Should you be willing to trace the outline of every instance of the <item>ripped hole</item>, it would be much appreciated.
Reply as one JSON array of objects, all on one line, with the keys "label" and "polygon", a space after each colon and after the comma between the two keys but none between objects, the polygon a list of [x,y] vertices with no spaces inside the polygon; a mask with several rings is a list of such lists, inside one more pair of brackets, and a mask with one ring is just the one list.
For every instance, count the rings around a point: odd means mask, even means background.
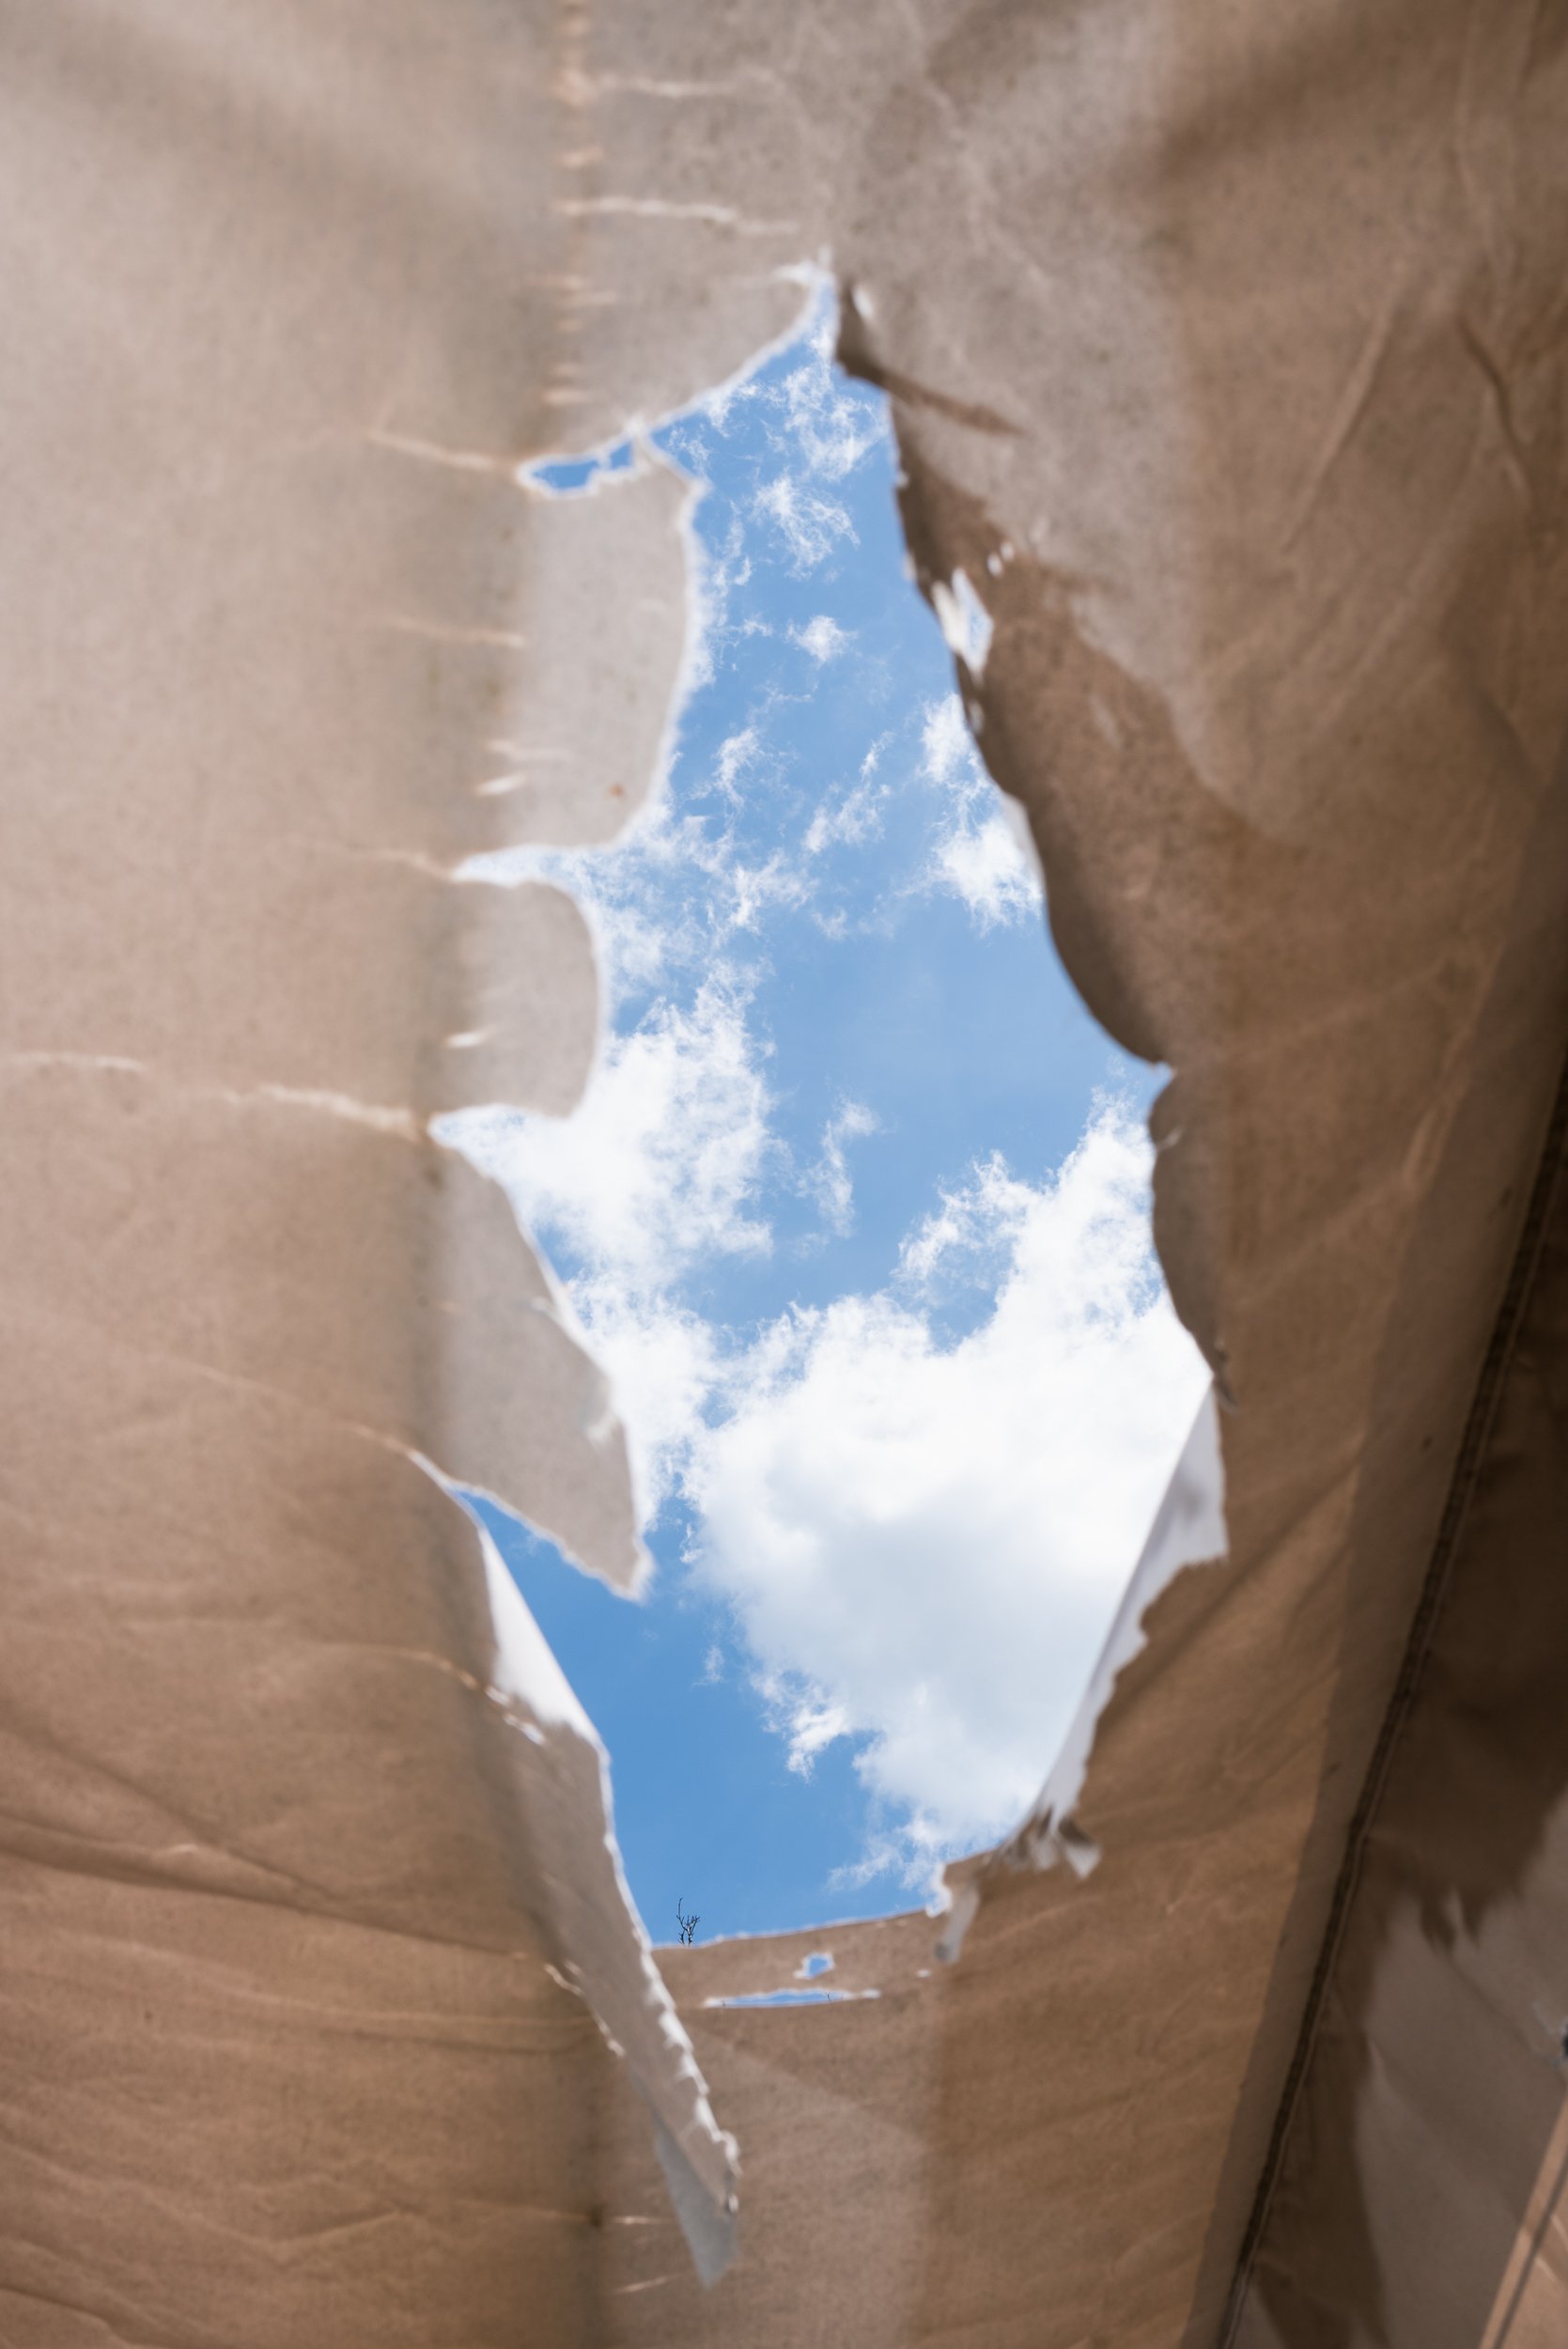
[{"label": "ripped hole", "polygon": [[[547,1250],[613,1387],[629,1438],[656,1574],[644,1601],[621,1603],[496,1509],[477,1504],[614,1761],[616,1820],[630,1884],[655,1939],[675,1940],[677,1896],[701,1914],[701,1938],[883,1912],[931,1893],[942,1863],[1016,1830],[1066,1738],[1207,1382],[1200,1357],[1171,1310],[1149,1243],[1146,1110],[1158,1075],[1123,1061],[1087,1015],[1050,949],[1028,837],[981,767],[939,629],[908,580],[886,401],[832,365],[833,317],[821,309],[805,335],[651,439],[706,489],[693,523],[689,685],[663,791],[613,852],[506,851],[472,867],[490,880],[556,879],[575,892],[594,925],[608,1006],[604,1053],[580,1111],[563,1123],[495,1108],[442,1120],[442,1133],[499,1177]],[[985,591],[1014,553],[1004,541],[974,582],[959,574],[938,599],[950,644],[977,678],[992,647]],[[630,442],[529,474],[538,494],[614,496]],[[798,1983],[722,2003],[827,2003],[847,1994]]]}]

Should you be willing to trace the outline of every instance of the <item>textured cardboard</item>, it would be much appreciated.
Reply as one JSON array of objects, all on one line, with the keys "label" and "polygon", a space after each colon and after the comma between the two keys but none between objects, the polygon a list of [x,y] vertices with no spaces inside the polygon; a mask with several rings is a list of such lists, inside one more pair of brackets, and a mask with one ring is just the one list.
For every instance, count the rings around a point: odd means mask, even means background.
[{"label": "textured cardboard", "polygon": [[[4,708],[0,1278],[7,1308],[0,2072],[8,2143],[0,2338],[50,2349],[512,2342],[870,2343],[1509,2349],[1558,2338],[1559,2034],[1561,1361],[1555,1250],[1525,1221],[1568,1037],[1563,274],[1568,179],[1568,43],[1525,1],[1239,6],[503,7],[493,0],[65,0],[0,23]],[[969,1869],[977,1914],[951,1968],[921,1916],[833,1935],[841,2002],[759,2010],[705,2002],[786,1981],[818,1935],[663,1956],[690,2049],[601,1859],[595,1741],[493,1620],[481,1548],[439,1478],[491,1489],[613,1582],[640,1568],[621,1431],[501,1196],[427,1137],[431,1115],[493,1095],[563,1110],[586,1073],[596,1017],[582,929],[556,894],[456,879],[466,856],[517,840],[606,841],[651,786],[684,636],[677,483],[653,466],[593,499],[551,505],[516,470],[669,412],[787,329],[820,260],[844,288],[844,357],[892,397],[910,552],[930,594],[962,571],[994,622],[984,673],[959,678],[991,772],[1028,810],[1068,969],[1114,1035],[1173,1071],[1157,1111],[1157,1235],[1174,1297],[1218,1376],[1228,1551],[1161,1588],[1098,1724],[1073,1821],[1096,1867]],[[727,2129],[742,2148],[740,2255],[705,2290],[665,2186],[716,2266],[731,2223]],[[1459,1470],[1477,1495],[1429,1616]]]}]

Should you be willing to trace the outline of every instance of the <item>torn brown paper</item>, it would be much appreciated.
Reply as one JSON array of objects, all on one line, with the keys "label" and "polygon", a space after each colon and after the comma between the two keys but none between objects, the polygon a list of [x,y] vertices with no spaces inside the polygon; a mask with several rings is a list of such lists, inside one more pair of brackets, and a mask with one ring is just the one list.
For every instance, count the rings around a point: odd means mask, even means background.
[{"label": "torn brown paper", "polygon": [[[236,2343],[656,2341],[1208,2343],[1224,2321],[1344,1858],[1518,1237],[1564,1044],[1563,45],[1528,7],[1164,12],[1145,5],[793,11],[74,0],[10,19],[4,40],[6,821],[0,963],[8,1062],[0,1260],[8,1309],[6,2074],[11,2167],[0,2313],[16,2339]],[[1068,967],[1122,1043],[1173,1067],[1158,1119],[1157,1234],[1174,1296],[1222,1381],[1228,1557],[1165,1587],[1098,1722],[1075,1816],[1104,1857],[1088,1877],[994,1871],[956,1968],[935,1966],[924,1918],[867,1930],[879,1996],[813,2008],[711,2009],[731,1960],[669,1975],[748,2180],[743,2254],[705,2295],[675,2232],[633,2068],[717,2213],[723,2155],[652,1986],[623,2068],[561,1962],[597,1881],[506,1704],[479,1548],[419,1461],[500,1494],[612,1580],[638,1566],[622,1441],[500,1195],[424,1138],[427,1117],[487,1092],[565,1107],[594,1028],[581,934],[553,898],[453,879],[467,858],[515,840],[604,839],[650,782],[684,637],[675,484],[656,473],[567,512],[528,492],[515,467],[667,412],[785,330],[824,255],[846,289],[845,355],[893,397],[910,547],[927,592],[979,598],[992,635],[964,690],[991,770],[1028,808]],[[1498,2291],[1542,2188],[1525,2158],[1493,2178]],[[645,1982],[629,1918],[582,1972]],[[1281,2286],[1267,2322],[1294,2345],[1317,2320]],[[1328,2150],[1382,2188],[1375,2129]],[[1372,2232],[1387,2295],[1414,2237]]]},{"label": "torn brown paper", "polygon": [[[733,2165],[606,1848],[598,1745],[507,1679],[475,1535],[428,1471],[500,1494],[612,1581],[630,1582],[639,1560],[621,1430],[501,1194],[426,1136],[432,1112],[496,1095],[564,1111],[586,1078],[597,1025],[586,931],[560,894],[459,879],[470,856],[523,837],[603,837],[649,788],[683,640],[679,483],[652,471],[569,538],[516,469],[549,441],[567,230],[557,211],[551,28],[489,10],[81,7],[5,28],[8,538],[7,900],[0,933],[8,1159],[0,1244],[15,1391],[7,1455],[8,1639],[0,1693],[8,1767],[6,1957],[11,2169],[0,2324],[16,2338],[511,2341],[521,2306],[556,2339],[591,2330],[598,2217],[591,2112],[609,2031],[649,2102],[708,2267],[724,2253]],[[560,628],[592,585],[597,661],[559,677]]]}]

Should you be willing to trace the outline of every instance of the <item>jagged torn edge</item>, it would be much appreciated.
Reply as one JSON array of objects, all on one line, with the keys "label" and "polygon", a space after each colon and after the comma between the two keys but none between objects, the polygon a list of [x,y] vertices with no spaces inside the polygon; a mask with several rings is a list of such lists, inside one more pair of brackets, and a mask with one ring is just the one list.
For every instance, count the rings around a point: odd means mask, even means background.
[{"label": "jagged torn edge", "polygon": [[[699,2276],[706,2286],[714,2283],[733,2260],[737,2243],[737,2148],[715,2119],[691,2042],[663,1983],[625,1875],[613,1830],[609,1756],[482,1524],[457,1486],[427,1462],[423,1464],[474,1523],[484,1557],[496,1649],[496,1681],[485,1693],[567,1777],[568,1791],[540,1786],[529,1816],[570,1988],[585,1999],[613,2052],[623,2058],[652,2114],[655,2149]],[[598,450],[536,459],[517,470],[519,486],[552,499],[610,493],[654,463],[682,473],[651,441],[658,425],[635,416]],[[666,785],[679,720],[691,692],[706,622],[693,519],[701,487],[693,485],[680,519],[687,587],[687,628],[644,812]],[[825,260],[784,267],[774,273],[803,288],[802,308],[774,340],[742,363],[729,379],[661,419],[666,425],[729,393],[807,328],[832,281]],[[505,851],[466,861],[457,879],[513,882],[535,877],[534,859]],[[536,1253],[556,1316],[594,1359],[543,1250]],[[457,1120],[442,1119],[434,1138],[468,1156]],[[551,472],[582,469],[571,486],[551,484]]]},{"label": "jagged torn edge", "polygon": [[[685,578],[685,630],[681,659],[672,686],[648,789],[613,837],[589,845],[589,852],[609,855],[628,848],[639,828],[651,820],[673,770],[682,719],[700,679],[711,618],[705,594],[705,556],[695,524],[706,485],[658,443],[657,436],[735,397],[750,379],[812,331],[829,303],[838,301],[838,283],[826,253],[815,259],[780,265],[770,273],[775,281],[801,288],[801,306],[787,325],[737,366],[726,378],[656,417],[634,412],[613,435],[587,450],[549,452],[517,466],[513,478],[526,493],[555,503],[610,495],[654,469],[668,473],[686,485],[688,492],[678,522]],[[585,851],[536,843],[474,854],[458,866],[455,879],[509,887],[539,879],[562,888],[563,860]],[[587,921],[598,957],[604,949],[596,905],[573,897]],[[970,590],[970,602],[989,630],[988,616]],[[559,472],[582,475],[567,484],[550,479]],[[602,1030],[596,1063],[602,1050]]]},{"label": "jagged torn edge", "polygon": [[1098,1724],[1122,1671],[1146,1645],[1142,1621],[1152,1603],[1184,1567],[1219,1562],[1227,1553],[1224,1474],[1217,1393],[1212,1384],[1201,1405],[1090,1680],[1041,1792],[1021,1827],[965,1880],[944,1888],[950,1906],[936,1952],[944,1962],[955,1962],[981,1901],[984,1876],[996,1867],[1046,1869],[1063,1859],[1080,1878],[1092,1872],[1102,1855],[1072,1815],[1081,1794]]},{"label": "jagged torn edge", "polygon": [[653,1958],[649,1940],[631,1897],[614,1835],[608,1757],[597,1732],[572,1689],[482,1522],[470,1514],[481,1542],[495,1642],[494,1681],[486,1692],[539,1755],[530,1773],[529,1824],[563,1962],[565,1985],[583,1999],[613,2053],[621,2058],[652,2113],[655,2147],[701,2281],[711,2286],[725,2270],[737,2251],[738,2156],[735,2139],[718,2126],[690,2039]]},{"label": "jagged torn edge", "polygon": [[[641,411],[631,412],[616,429],[589,449],[564,448],[526,459],[515,469],[514,477],[521,488],[552,499],[590,496],[633,476],[639,465],[651,459],[684,471],[653,446],[655,435],[698,415],[711,404],[726,401],[753,376],[809,331],[821,305],[831,296],[836,302],[839,286],[826,252],[815,259],[782,264],[769,272],[774,282],[800,285],[803,295],[801,309],[772,339],[749,354],[724,379],[652,418]],[[549,476],[564,472],[582,475],[569,483],[553,481]]]}]

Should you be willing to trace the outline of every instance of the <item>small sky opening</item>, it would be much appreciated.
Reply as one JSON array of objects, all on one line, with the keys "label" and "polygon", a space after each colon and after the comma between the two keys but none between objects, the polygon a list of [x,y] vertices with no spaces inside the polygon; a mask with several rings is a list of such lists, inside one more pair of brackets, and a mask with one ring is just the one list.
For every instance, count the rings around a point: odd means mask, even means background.
[{"label": "small sky opening", "polygon": [[[617,1829],[630,1885],[655,1940],[675,1939],[677,1896],[701,1916],[701,1939],[883,1912],[926,1899],[942,1860],[1005,1834],[1036,1793],[1077,1703],[1206,1383],[1201,1358],[1172,1313],[1149,1243],[1145,1114],[1158,1074],[1119,1056],[1081,1006],[1049,944],[1032,858],[965,727],[944,637],[985,653],[984,583],[955,582],[939,623],[910,583],[894,504],[895,457],[884,397],[836,368],[831,304],[820,303],[799,339],[653,437],[705,489],[694,521],[701,627],[664,791],[624,844],[608,852],[517,851],[486,863],[496,877],[557,879],[584,903],[597,934],[608,1009],[602,1065],[572,1119],[471,1111],[442,1128],[500,1179],[548,1255],[613,1383],[632,1447],[655,1572],[641,1602],[621,1601],[508,1516],[484,1507],[494,1539],[613,1757]],[[630,447],[538,469],[540,485],[568,495],[634,462]],[[822,2002],[827,1987],[769,1994]]]}]

